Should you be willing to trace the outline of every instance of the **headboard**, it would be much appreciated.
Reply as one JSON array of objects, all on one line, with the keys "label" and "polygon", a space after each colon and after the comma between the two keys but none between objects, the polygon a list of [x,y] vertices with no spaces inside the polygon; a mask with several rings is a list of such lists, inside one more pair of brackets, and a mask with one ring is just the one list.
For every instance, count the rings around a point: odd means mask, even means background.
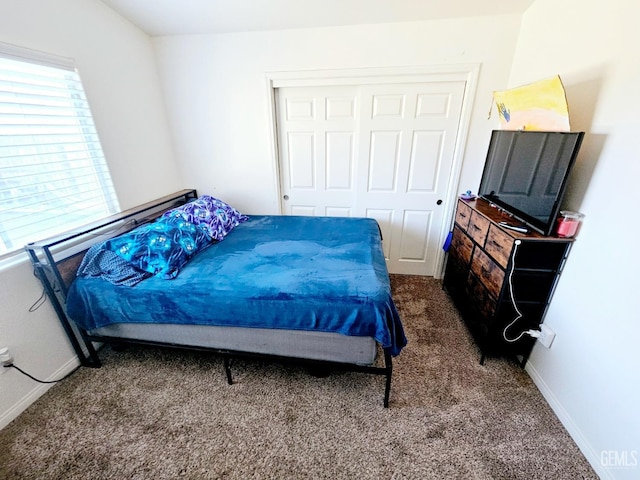
[{"label": "headboard", "polygon": [[76,230],[26,245],[25,249],[29,255],[34,268],[34,273],[40,280],[83,366],[98,367],[100,363],[92,344],[66,315],[66,297],[69,287],[86,252],[91,245],[128,231],[142,224],[152,221],[166,211],[197,198],[196,189],[185,189],[110,216]]}]

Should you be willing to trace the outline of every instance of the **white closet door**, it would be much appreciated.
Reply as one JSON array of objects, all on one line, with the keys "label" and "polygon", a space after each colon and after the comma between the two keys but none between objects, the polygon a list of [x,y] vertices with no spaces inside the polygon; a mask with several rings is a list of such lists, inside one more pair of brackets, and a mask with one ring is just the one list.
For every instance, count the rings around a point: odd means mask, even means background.
[{"label": "white closet door", "polygon": [[292,215],[353,216],[356,196],[355,187],[355,159],[357,136],[357,87],[292,87],[276,89],[278,114],[277,123],[279,138],[279,159],[281,190],[283,195],[282,208],[283,213]]},{"label": "white closet door", "polygon": [[382,85],[303,87],[289,87],[276,89],[277,122],[279,149],[279,163],[283,213],[295,215],[357,216],[376,218],[382,229],[384,251],[390,273],[434,275],[436,267],[437,249],[441,247],[443,205],[451,173],[465,82],[457,81]]}]

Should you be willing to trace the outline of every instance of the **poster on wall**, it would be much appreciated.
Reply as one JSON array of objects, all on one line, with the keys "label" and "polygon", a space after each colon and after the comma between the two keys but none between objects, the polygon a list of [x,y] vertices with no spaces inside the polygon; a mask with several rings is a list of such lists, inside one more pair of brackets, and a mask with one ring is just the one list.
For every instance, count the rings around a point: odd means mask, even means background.
[{"label": "poster on wall", "polygon": [[495,104],[498,110],[501,129],[506,130],[547,131],[570,131],[568,107],[565,91],[560,76],[556,76],[538,81],[530,84],[503,91],[496,91],[493,95]]}]

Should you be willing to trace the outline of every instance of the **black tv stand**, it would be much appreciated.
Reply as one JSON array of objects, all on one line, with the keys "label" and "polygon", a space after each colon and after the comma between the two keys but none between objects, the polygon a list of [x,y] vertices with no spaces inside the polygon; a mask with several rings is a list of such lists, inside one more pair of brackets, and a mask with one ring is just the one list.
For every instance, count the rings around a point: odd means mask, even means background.
[{"label": "black tv stand", "polygon": [[[443,285],[455,303],[480,350],[480,364],[489,356],[514,356],[523,368],[537,339],[527,334],[518,337],[522,332],[539,329],[574,239],[545,236],[535,232],[524,233],[507,228],[501,222],[513,225],[513,218],[495,208],[486,200],[479,198],[472,201],[458,200],[452,239]],[[512,304],[512,292],[517,308]],[[518,316],[518,310],[523,316],[514,321]]]}]

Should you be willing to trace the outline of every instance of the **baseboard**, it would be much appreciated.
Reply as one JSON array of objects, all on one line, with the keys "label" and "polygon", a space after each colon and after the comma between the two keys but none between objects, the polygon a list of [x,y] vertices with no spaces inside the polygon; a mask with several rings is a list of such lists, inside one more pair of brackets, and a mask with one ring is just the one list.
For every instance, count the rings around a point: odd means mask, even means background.
[{"label": "baseboard", "polygon": [[[42,384],[34,382],[34,388],[8,410],[1,415],[0,416],[0,431],[15,419],[52,387],[56,384]],[[51,381],[63,377],[71,372],[81,364],[76,356],[67,362],[49,377],[46,381]]]},{"label": "baseboard", "polygon": [[600,460],[600,456],[595,450],[568,413],[537,371],[531,362],[527,362],[525,369],[545,399],[577,445],[598,476],[604,480],[608,479],[615,480],[610,470],[605,469],[602,465]]}]

